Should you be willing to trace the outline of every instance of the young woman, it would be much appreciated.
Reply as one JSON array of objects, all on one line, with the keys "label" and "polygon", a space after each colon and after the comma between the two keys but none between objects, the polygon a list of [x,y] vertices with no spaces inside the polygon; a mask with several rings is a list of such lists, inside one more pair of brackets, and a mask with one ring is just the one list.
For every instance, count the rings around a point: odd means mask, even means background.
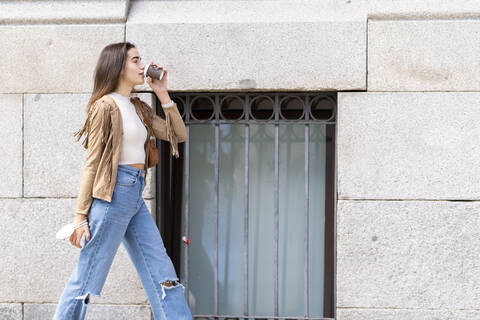
[{"label": "young woman", "polygon": [[[88,150],[74,220],[75,230],[70,239],[71,244],[81,249],[78,262],[65,287],[55,312],[54,320],[84,319],[91,294],[99,297],[120,242],[124,245],[138,273],[146,292],[155,320],[170,320],[193,319],[184,294],[184,286],[180,283],[173,265],[166,251],[160,234],[142,196],[149,157],[149,141],[143,115],[149,118],[154,136],[171,143],[173,156],[178,157],[177,143],[185,141],[187,137],[184,123],[176,105],[170,98],[167,91],[167,69],[161,81],[147,77],[146,81],[160,100],[166,116],[165,120],[155,114],[146,103],[137,98],[129,98],[133,87],[144,83],[144,64],[135,46],[128,42],[109,44],[102,51],[96,66],[93,92],[87,107],[87,116],[82,128],[74,134],[79,138],[86,133],[83,146]],[[79,246],[84,232],[86,236],[84,247]]]}]

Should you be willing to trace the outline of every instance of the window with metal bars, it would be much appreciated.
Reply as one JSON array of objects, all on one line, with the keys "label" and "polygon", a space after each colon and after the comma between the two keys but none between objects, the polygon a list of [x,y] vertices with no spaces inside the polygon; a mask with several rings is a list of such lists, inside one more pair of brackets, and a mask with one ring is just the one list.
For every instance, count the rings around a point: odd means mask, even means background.
[{"label": "window with metal bars", "polygon": [[[185,93],[170,93],[171,98],[176,102],[187,126],[188,140],[179,145],[180,159],[171,158],[169,142],[157,140],[160,158],[157,168],[157,222],[166,248],[185,287],[185,294],[195,319],[333,319],[335,315],[335,175],[336,93],[317,92]],[[182,240],[185,235],[190,241],[189,245]],[[161,108],[157,108],[157,113],[164,117]]]}]

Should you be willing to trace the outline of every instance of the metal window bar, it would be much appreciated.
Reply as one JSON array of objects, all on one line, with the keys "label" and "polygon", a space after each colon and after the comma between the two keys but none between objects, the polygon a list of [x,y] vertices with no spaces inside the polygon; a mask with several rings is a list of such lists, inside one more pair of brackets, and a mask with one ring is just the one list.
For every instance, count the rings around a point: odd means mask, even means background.
[{"label": "metal window bar", "polygon": [[[336,124],[336,94],[322,92],[262,93],[231,93],[227,94],[217,93],[173,93],[172,98],[177,104],[186,124],[187,134],[190,135],[190,126],[198,124],[215,124],[215,210],[214,214],[215,228],[214,239],[215,243],[214,262],[214,315],[194,315],[194,319],[293,319],[326,320],[335,318],[320,318],[309,317],[309,272],[308,268],[309,254],[309,133],[309,123]],[[278,280],[279,198],[279,125],[288,123],[305,124],[305,158],[304,171],[305,177],[304,196],[304,317],[278,317]],[[248,262],[249,184],[249,127],[250,123],[274,124],[275,132],[274,230],[274,316],[248,316]],[[245,165],[244,188],[244,271],[244,315],[218,315],[218,253],[219,177],[219,124],[245,124]],[[189,138],[185,142],[185,195],[186,199],[184,213],[184,235],[188,237],[189,233],[190,197]],[[256,118],[252,105],[261,98],[273,101],[273,111],[269,118]],[[241,117],[231,118],[225,116],[228,112],[228,107],[222,111],[222,102],[228,99],[240,99],[243,103]],[[301,116],[295,116],[295,112],[289,114],[287,105],[285,115],[281,108],[283,101],[294,98],[302,102],[301,110]],[[189,284],[189,247],[185,245],[184,256],[184,275],[185,295],[188,300]],[[211,102],[211,110],[205,106],[195,109],[193,100],[203,98]],[[263,112],[257,112],[259,116]],[[314,102],[316,107],[312,108]]]},{"label": "metal window bar", "polygon": [[219,127],[218,118],[219,120],[218,96],[215,96],[215,101],[216,101],[214,109],[215,117],[216,121],[215,126],[215,210],[214,223],[215,227],[214,238],[215,243],[214,262],[214,314],[217,315],[218,313],[218,237],[219,215]]},{"label": "metal window bar", "polygon": [[[249,223],[249,172],[249,126],[245,124],[245,168],[244,172],[245,176],[244,191],[244,275],[249,275],[248,274],[248,243],[249,231],[248,227]],[[248,277],[244,276],[244,316],[248,316]],[[247,123],[249,119],[249,113],[247,107],[249,103],[249,96],[246,96],[245,99],[244,110],[243,115],[244,113]]]},{"label": "metal window bar", "polygon": [[[309,250],[309,188],[309,124],[305,124],[305,162],[304,173],[305,177],[304,204],[304,267],[304,316],[308,318],[309,312],[309,278],[308,274]],[[309,118],[310,107],[309,104],[309,96],[306,96],[306,107],[306,120],[310,119]]]},{"label": "metal window bar", "polygon": [[[275,176],[274,183],[274,316],[278,316],[278,261],[279,250],[278,246],[279,232],[279,126],[278,122],[279,116],[279,108],[274,108],[275,122],[274,154],[274,172]],[[278,106],[278,96],[275,96],[275,105]]]}]

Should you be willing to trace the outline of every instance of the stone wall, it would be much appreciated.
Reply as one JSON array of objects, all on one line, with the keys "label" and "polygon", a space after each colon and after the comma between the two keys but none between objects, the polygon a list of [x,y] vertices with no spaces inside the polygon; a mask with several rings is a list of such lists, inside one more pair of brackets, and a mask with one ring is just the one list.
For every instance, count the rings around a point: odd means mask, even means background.
[{"label": "stone wall", "polygon": [[477,162],[480,152],[480,110],[478,103],[480,96],[480,61],[477,47],[480,42],[480,1],[368,1],[366,83],[367,92],[341,92],[338,97],[337,274],[337,319],[385,319],[480,319],[480,250],[480,170]]},{"label": "stone wall", "polygon": [[[0,186],[1,234],[0,256],[0,319],[50,319],[80,251],[69,244],[55,239],[55,232],[73,217],[85,153],[79,142],[75,143],[73,133],[84,121],[86,104],[93,86],[93,72],[100,50],[109,43],[127,40],[136,45],[144,61],[161,62],[169,69],[169,91],[315,90],[338,91],[336,294],[337,319],[480,319],[480,230],[480,170],[476,162],[480,155],[479,137],[480,60],[477,48],[480,41],[480,1],[405,0],[217,1],[35,1],[1,1],[0,6],[0,129],[3,182]],[[122,245],[116,257],[101,296],[92,298],[87,319],[151,319],[148,301],[136,272]],[[155,215],[155,172],[151,169],[144,194],[151,211]],[[155,108],[155,98],[146,84],[135,88]]]}]

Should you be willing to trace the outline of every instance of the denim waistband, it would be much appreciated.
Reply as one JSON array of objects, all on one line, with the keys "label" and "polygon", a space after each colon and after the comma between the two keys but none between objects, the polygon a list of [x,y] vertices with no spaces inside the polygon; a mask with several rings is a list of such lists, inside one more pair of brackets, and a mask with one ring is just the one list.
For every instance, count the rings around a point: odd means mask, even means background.
[{"label": "denim waistband", "polygon": [[118,166],[118,170],[121,171],[126,171],[131,173],[135,175],[142,175],[144,178],[145,176],[145,170],[143,169],[139,169],[135,167],[125,164],[119,164]]}]

